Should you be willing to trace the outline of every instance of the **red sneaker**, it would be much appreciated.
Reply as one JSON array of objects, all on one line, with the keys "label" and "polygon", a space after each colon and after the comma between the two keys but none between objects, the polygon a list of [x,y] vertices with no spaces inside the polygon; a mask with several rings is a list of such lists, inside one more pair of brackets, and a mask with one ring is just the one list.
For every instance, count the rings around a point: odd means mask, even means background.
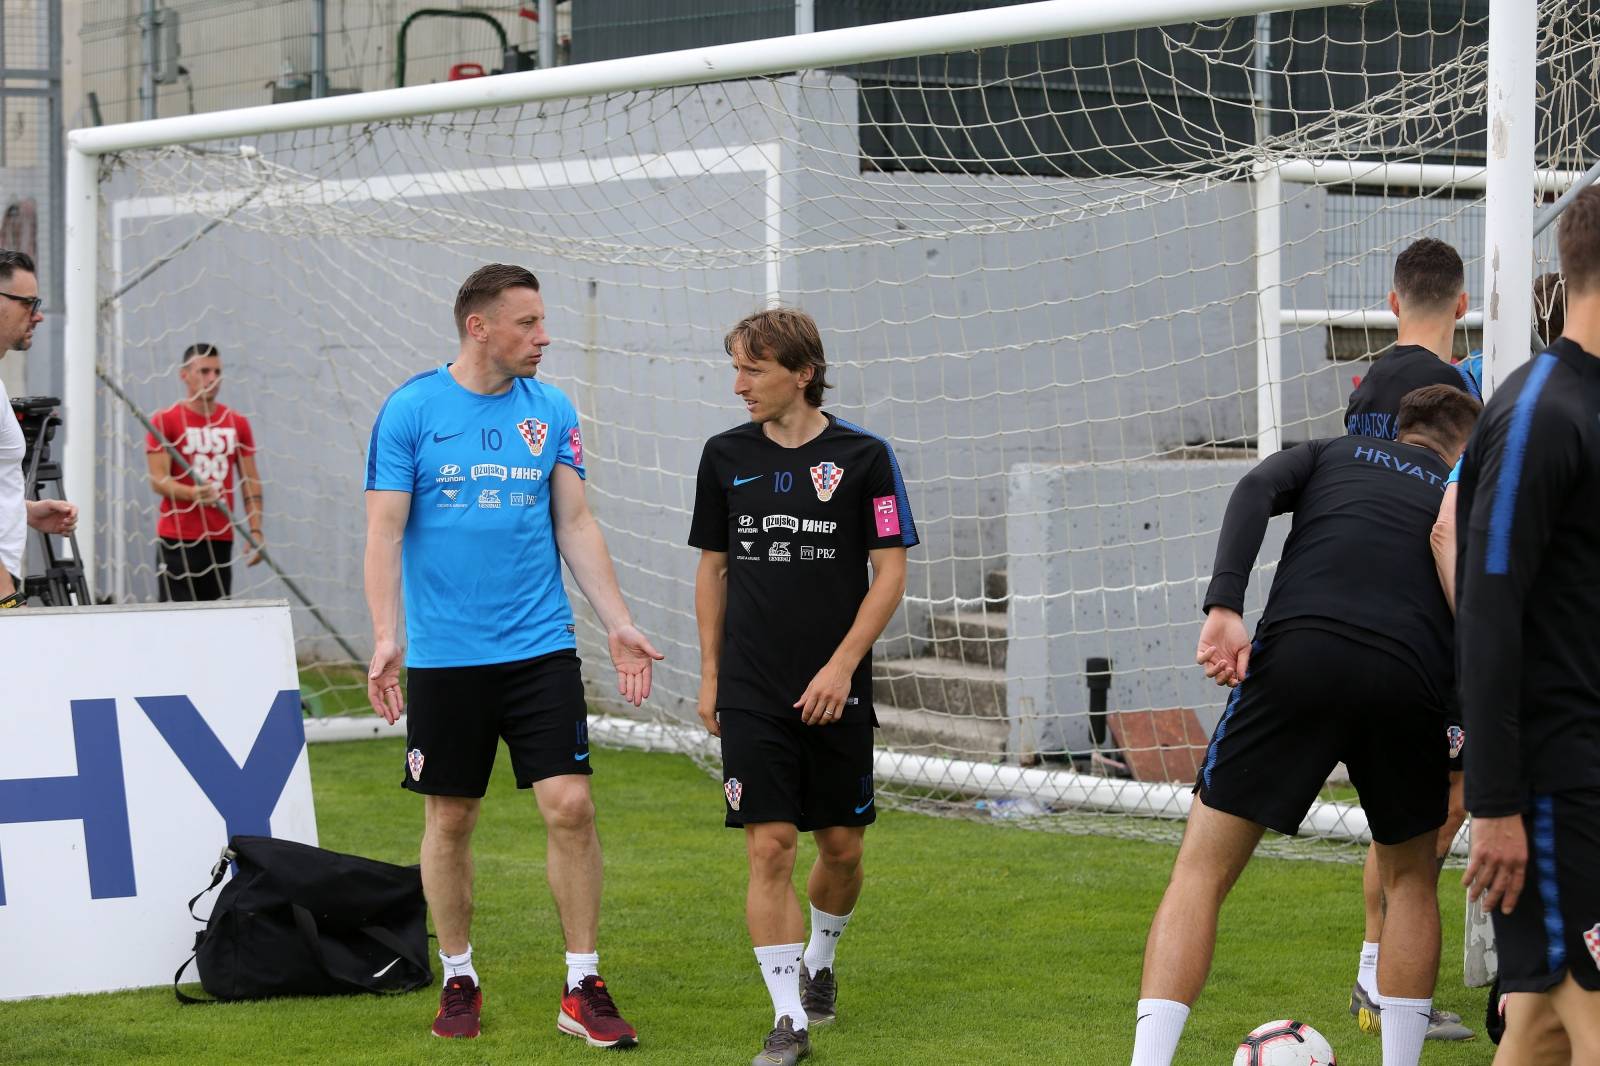
[{"label": "red sneaker", "polygon": [[434,1036],[449,1038],[476,1038],[480,1032],[480,1014],[483,1000],[482,991],[470,976],[460,975],[446,981],[441,993],[439,1009],[430,1029]]},{"label": "red sneaker", "polygon": [[589,975],[578,986],[564,991],[557,1019],[558,1029],[565,1034],[582,1037],[590,1046],[602,1048],[631,1048],[638,1045],[637,1031],[621,1017],[603,980],[598,975]]}]

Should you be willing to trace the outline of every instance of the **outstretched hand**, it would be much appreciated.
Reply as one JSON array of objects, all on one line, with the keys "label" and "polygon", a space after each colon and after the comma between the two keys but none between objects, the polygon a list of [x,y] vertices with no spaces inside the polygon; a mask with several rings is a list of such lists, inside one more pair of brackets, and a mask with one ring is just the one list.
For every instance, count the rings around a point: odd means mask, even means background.
[{"label": "outstretched hand", "polygon": [[665,658],[634,625],[628,624],[618,627],[608,635],[609,650],[618,678],[618,692],[630,704],[637,707],[650,695],[653,663]]},{"label": "outstretched hand", "polygon": [[1227,608],[1218,606],[1211,608],[1203,625],[1196,652],[1196,663],[1204,667],[1205,674],[1220,686],[1236,687],[1247,673],[1251,649],[1250,640],[1241,614]]}]

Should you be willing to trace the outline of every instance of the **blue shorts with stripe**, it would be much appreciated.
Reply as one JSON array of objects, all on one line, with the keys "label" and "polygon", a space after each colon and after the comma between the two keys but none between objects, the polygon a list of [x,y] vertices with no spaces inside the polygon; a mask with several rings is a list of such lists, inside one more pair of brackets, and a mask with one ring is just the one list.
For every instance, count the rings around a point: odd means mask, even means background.
[{"label": "blue shorts with stripe", "polygon": [[1524,885],[1512,914],[1492,913],[1498,953],[1501,992],[1545,992],[1559,983],[1568,972],[1583,989],[1600,992],[1600,788],[1533,796],[1522,816],[1528,838],[1528,862]]},{"label": "blue shorts with stripe", "polygon": [[1195,790],[1207,806],[1294,836],[1337,763],[1344,762],[1359,793],[1373,839],[1383,844],[1398,844],[1443,826],[1448,812],[1449,762],[1447,719],[1434,694],[1412,666],[1372,643],[1352,638],[1350,626],[1337,631],[1315,627],[1315,620],[1299,619],[1256,636],[1246,678],[1233,691],[1214,732]]}]

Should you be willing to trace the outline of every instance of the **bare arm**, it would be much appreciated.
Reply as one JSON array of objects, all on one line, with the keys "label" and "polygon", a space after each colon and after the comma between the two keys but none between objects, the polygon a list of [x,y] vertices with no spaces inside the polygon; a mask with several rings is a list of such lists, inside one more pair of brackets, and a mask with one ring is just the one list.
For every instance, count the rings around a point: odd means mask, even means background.
[{"label": "bare arm", "polygon": [[720,736],[720,725],[716,717],[716,696],[727,599],[728,553],[703,550],[697,570],[695,586],[695,608],[699,635],[701,658],[700,688],[697,711],[708,732],[714,736]]},{"label": "bare arm", "polygon": [[1455,584],[1457,556],[1456,529],[1457,484],[1451,481],[1445,488],[1440,508],[1430,534],[1430,544],[1442,590],[1453,614],[1456,607]]},{"label": "bare arm", "polygon": [[650,694],[652,662],[664,658],[634,625],[621,594],[602,531],[588,506],[582,478],[568,465],[557,463],[551,479],[551,508],[558,551],[607,632],[611,655],[618,674],[618,692],[630,703],[637,706]]},{"label": "bare arm", "polygon": [[[239,468],[241,476],[241,489],[248,527],[251,535],[259,544],[263,539],[263,521],[264,495],[255,455],[251,453],[239,456]],[[253,550],[247,565],[254,565],[260,561],[260,552]]]},{"label": "bare arm", "polygon": [[212,483],[183,484],[171,472],[171,458],[165,450],[147,453],[148,481],[156,495],[179,502],[198,503],[205,505],[214,504],[220,499],[220,490]]},{"label": "bare arm", "polygon": [[373,627],[374,651],[368,674],[368,695],[375,712],[392,725],[403,711],[403,701],[398,685],[402,654],[398,631],[401,584],[401,562],[403,538],[412,497],[409,492],[369,490],[366,494],[367,536],[364,567],[366,596]]},{"label": "bare arm", "polygon": [[800,709],[802,721],[807,725],[826,724],[839,720],[848,699],[853,674],[887,624],[902,600],[906,582],[907,550],[903,547],[870,549],[869,555],[873,576],[869,589],[858,610],[853,623],[827,663],[818,672],[794,706]]}]

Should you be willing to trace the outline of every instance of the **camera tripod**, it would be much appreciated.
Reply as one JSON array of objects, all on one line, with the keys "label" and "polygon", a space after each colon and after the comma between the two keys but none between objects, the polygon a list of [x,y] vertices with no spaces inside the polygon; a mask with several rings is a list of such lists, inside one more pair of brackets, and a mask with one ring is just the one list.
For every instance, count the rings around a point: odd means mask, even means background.
[{"label": "camera tripod", "polygon": [[[61,465],[49,455],[56,428],[61,427],[60,400],[54,397],[17,397],[10,402],[24,435],[25,449],[23,464],[25,499],[32,501],[47,499],[64,499]],[[36,532],[44,567],[42,574],[29,574],[23,579],[22,590],[28,599],[36,598],[45,606],[89,605],[92,601],[74,532],[63,537],[71,554],[58,554],[59,535]]]}]

